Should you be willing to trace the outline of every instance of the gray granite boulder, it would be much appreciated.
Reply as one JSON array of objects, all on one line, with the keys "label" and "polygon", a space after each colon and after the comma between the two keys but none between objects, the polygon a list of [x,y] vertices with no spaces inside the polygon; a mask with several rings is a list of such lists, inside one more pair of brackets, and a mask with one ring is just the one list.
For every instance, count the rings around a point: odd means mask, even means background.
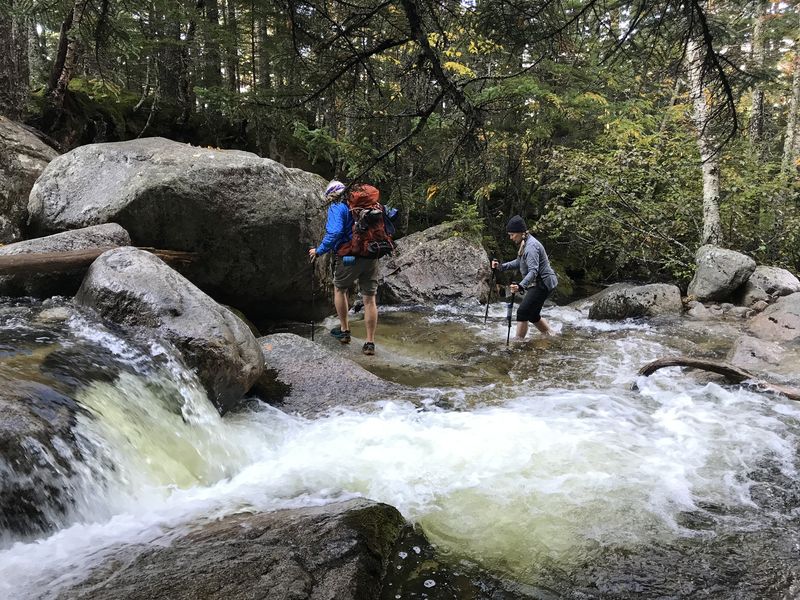
[{"label": "gray granite boulder", "polygon": [[489,258],[479,241],[459,235],[452,224],[442,224],[407,236],[397,241],[397,249],[393,255],[381,259],[380,266],[378,300],[380,304],[407,304],[438,303],[461,299],[484,300],[488,292],[491,271]]},{"label": "gray granite boulder", "polygon": [[649,317],[669,315],[680,315],[683,309],[679,288],[673,285],[665,284],[650,284],[648,285],[617,289],[606,293],[593,303],[589,311],[589,318],[596,319],[616,320],[635,317]]},{"label": "gray granite boulder", "polygon": [[763,371],[780,364],[785,354],[784,350],[779,344],[745,335],[737,338],[727,356],[727,361],[736,366],[752,372]]},{"label": "gray granite boulder", "polygon": [[714,300],[721,301],[729,300],[740,287],[745,283],[756,268],[755,260],[741,253],[711,245],[704,245],[697,250],[696,257],[697,268],[693,278],[688,287],[687,294],[700,301]]},{"label": "gray granite boulder", "polygon": [[[105,248],[131,245],[130,238],[127,232],[117,224],[110,223],[102,225],[98,225],[18,242],[0,248],[0,256],[4,256],[37,253],[60,252],[96,248]],[[55,295],[73,296],[80,286],[86,270],[84,266],[71,272],[63,272],[47,274],[18,274],[0,277],[0,295],[15,296],[31,296],[44,298]]]},{"label": "gray granite boulder", "polygon": [[765,294],[783,296],[794,293],[800,292],[800,280],[788,270],[778,267],[760,266],[754,270],[747,282],[763,290],[767,293]]},{"label": "gray granite boulder", "polygon": [[776,341],[787,341],[800,339],[800,291],[783,297],[753,318],[748,326],[752,334],[761,339]]},{"label": "gray granite boulder", "polygon": [[59,600],[152,600],[158,598],[174,600],[220,599],[233,600],[364,600],[381,598],[382,582],[395,546],[409,526],[397,510],[390,506],[362,498],[329,505],[264,513],[234,515],[197,525],[169,542],[122,547],[108,560],[93,570],[85,581],[58,594]]},{"label": "gray granite boulder", "polygon": [[17,241],[22,237],[21,231],[28,217],[27,208],[29,194],[36,180],[49,162],[59,155],[55,150],[48,146],[22,125],[0,116],[0,243],[9,243]]},{"label": "gray granite boulder", "polygon": [[[195,252],[198,257],[181,272],[192,282],[219,301],[235,307],[254,317],[303,317],[309,311],[308,302],[285,302],[287,297],[310,298],[311,268],[306,250],[319,242],[324,232],[326,209],[323,194],[326,182],[320,176],[297,169],[287,168],[277,162],[245,152],[194,147],[158,137],[132,141],[82,146],[53,160],[32,189],[28,206],[31,228],[39,235],[116,221],[130,233],[132,245]],[[329,273],[319,270],[317,285],[324,283]]]},{"label": "gray granite boulder", "polygon": [[144,327],[155,330],[178,349],[189,366],[195,369],[210,398],[221,414],[236,404],[262,374],[264,366],[261,350],[255,337],[245,323],[151,253],[130,247],[125,247],[104,252],[91,266],[75,298],[76,303],[95,309],[105,318],[124,325]]},{"label": "gray granite boulder", "polygon": [[353,361],[337,354],[305,338],[290,333],[279,333],[258,338],[267,370],[275,371],[278,381],[289,387],[289,393],[276,404],[284,411],[308,417],[319,416],[337,407],[358,408],[378,401],[395,399],[407,390],[403,386],[384,380],[368,371]]}]

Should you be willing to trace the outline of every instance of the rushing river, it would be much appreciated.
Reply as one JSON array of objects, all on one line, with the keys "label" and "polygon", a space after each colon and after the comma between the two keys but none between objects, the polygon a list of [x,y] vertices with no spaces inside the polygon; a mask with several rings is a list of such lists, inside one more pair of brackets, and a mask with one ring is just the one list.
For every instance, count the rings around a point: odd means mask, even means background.
[{"label": "rushing river", "polygon": [[[84,409],[78,417],[82,443],[94,447],[95,462],[80,466],[69,485],[74,503],[53,534],[30,537],[0,533],[0,598],[49,598],[82,577],[119,545],[162,544],[192,522],[235,512],[309,506],[361,495],[393,505],[409,520],[417,523],[443,555],[517,583],[519,593],[542,598],[795,598],[800,592],[795,580],[800,574],[800,489],[797,471],[800,406],[789,400],[690,377],[674,368],[637,381],[636,372],[646,362],[669,354],[721,358],[738,333],[738,323],[694,323],[689,320],[592,322],[576,308],[552,307],[544,312],[559,335],[506,346],[505,305],[493,305],[486,326],[481,305],[447,306],[425,311],[382,311],[375,358],[361,357],[357,343],[342,348],[318,329],[317,341],[355,359],[384,378],[422,389],[427,400],[421,408],[397,398],[385,398],[370,412],[341,411],[316,421],[295,417],[256,401],[220,419],[190,372],[158,341],[130,341],[119,331],[55,304],[20,303],[0,307],[0,386],[34,382],[69,396]],[[360,322],[353,323],[354,335],[364,334]]]}]

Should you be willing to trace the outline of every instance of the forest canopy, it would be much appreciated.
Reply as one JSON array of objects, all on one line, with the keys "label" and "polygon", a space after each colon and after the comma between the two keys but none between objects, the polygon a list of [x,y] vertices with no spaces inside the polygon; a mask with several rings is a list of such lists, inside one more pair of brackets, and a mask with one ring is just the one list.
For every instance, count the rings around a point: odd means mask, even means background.
[{"label": "forest canopy", "polygon": [[492,253],[508,253],[501,230],[508,216],[521,213],[550,250],[563,275],[598,281],[625,278],[687,282],[699,244],[714,243],[746,252],[764,264],[800,269],[800,191],[798,187],[799,9],[798,2],[678,0],[390,0],[383,1],[159,0],[3,0],[0,4],[0,113],[36,126],[65,149],[88,143],[159,135],[195,144],[244,149],[330,177],[367,181],[380,187],[386,202],[402,208],[404,230],[410,231],[447,220],[456,222],[462,235],[481,235]]}]

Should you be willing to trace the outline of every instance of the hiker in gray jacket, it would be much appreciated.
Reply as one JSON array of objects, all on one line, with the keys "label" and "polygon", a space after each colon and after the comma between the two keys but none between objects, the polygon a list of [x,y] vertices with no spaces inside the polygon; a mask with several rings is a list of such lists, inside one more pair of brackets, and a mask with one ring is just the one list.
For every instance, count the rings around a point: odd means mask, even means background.
[{"label": "hiker in gray jacket", "polygon": [[529,321],[544,335],[553,335],[552,330],[546,321],[542,319],[540,313],[546,299],[556,287],[558,282],[543,246],[536,238],[527,231],[527,227],[522,217],[516,214],[508,222],[506,229],[509,237],[518,247],[517,259],[502,264],[492,260],[492,269],[499,268],[503,270],[518,269],[524,278],[517,284],[511,284],[510,289],[512,293],[522,292],[524,296],[518,308],[516,317],[517,323],[515,340],[521,341],[526,337]]}]

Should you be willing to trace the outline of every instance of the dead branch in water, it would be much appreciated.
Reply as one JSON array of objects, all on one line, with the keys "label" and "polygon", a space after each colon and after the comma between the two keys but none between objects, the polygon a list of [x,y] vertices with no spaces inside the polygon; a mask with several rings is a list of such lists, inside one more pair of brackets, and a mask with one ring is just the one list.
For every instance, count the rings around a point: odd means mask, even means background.
[{"label": "dead branch in water", "polygon": [[753,389],[762,392],[768,392],[780,394],[794,400],[800,400],[800,390],[776,385],[756,379],[755,375],[745,370],[726,362],[677,356],[679,357],[667,357],[655,360],[647,364],[640,369],[637,374],[647,376],[662,368],[676,366],[698,369],[716,373],[722,375],[732,383],[739,384],[749,381]]}]

